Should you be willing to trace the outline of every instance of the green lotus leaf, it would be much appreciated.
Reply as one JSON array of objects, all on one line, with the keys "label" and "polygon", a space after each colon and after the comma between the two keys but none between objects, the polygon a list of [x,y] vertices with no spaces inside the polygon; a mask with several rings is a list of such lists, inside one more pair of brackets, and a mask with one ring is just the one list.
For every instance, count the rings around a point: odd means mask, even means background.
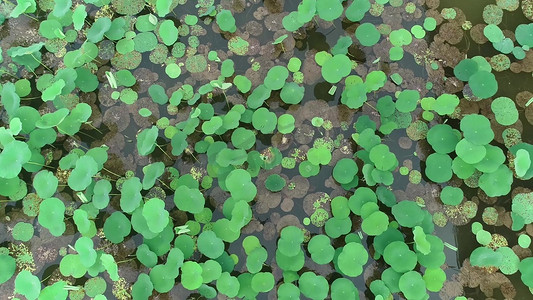
[{"label": "green lotus leaf", "polygon": [[252,124],[254,128],[260,131],[265,134],[273,133],[276,127],[277,123],[277,118],[275,113],[269,111],[267,108],[261,107],[254,112],[252,116]]},{"label": "green lotus leaf", "polygon": [[524,46],[531,48],[533,47],[532,36],[533,38],[533,26],[530,22],[530,24],[521,24],[516,27],[515,32],[516,41],[521,45]]},{"label": "green lotus leaf", "polygon": [[332,261],[335,254],[335,250],[331,244],[330,238],[325,235],[316,235],[309,241],[308,246],[308,250],[311,254],[311,257],[314,262],[318,264],[327,264]]},{"label": "green lotus leaf", "polygon": [[486,148],[482,145],[477,145],[473,143],[466,139],[461,139],[457,144],[455,149],[457,154],[465,163],[474,165],[482,161],[486,154]]},{"label": "green lotus leaf", "polygon": [[32,274],[26,270],[22,270],[17,276],[15,280],[15,293],[23,295],[29,300],[34,300],[38,298],[41,291],[41,283],[38,277]]},{"label": "green lotus leaf", "polygon": [[532,289],[533,285],[533,258],[529,257],[522,260],[519,265],[519,270],[521,274],[521,278],[523,283]]},{"label": "green lotus leaf", "polygon": [[[499,166],[505,162],[506,158],[504,152],[499,147],[491,145],[485,145],[486,153],[483,159],[475,165],[475,168],[481,172],[486,173],[491,173],[497,170]],[[516,159],[515,161],[515,167],[516,165]],[[452,166],[453,168],[453,163]]]},{"label": "green lotus leaf", "polygon": [[380,211],[375,211],[368,216],[363,218],[363,221],[361,225],[361,229],[367,234],[371,236],[376,236],[381,234],[387,230],[389,222],[388,216],[384,213]]},{"label": "green lotus leaf", "polygon": [[398,98],[396,102],[396,109],[401,112],[408,113],[413,111],[416,109],[418,101],[420,100],[420,94],[418,91],[414,90],[404,90],[399,93]]},{"label": "green lotus leaf", "polygon": [[158,136],[159,131],[157,127],[153,126],[149,129],[144,129],[137,137],[137,147],[139,154],[144,156],[145,155],[152,153],[155,148],[156,140]]},{"label": "green lotus leaf", "polygon": [[505,97],[499,97],[495,99],[491,104],[491,108],[495,115],[496,121],[500,124],[506,126],[512,125],[517,121],[519,116],[514,101],[509,98]]},{"label": "green lotus leaf", "polygon": [[533,223],[533,193],[518,193],[513,197],[512,202],[512,212],[522,217],[525,224]]},{"label": "green lotus leaf", "polygon": [[160,233],[168,225],[169,221],[169,212],[165,208],[165,203],[160,199],[156,198],[152,198],[146,201],[142,209],[142,215],[146,220],[148,227],[151,231],[155,233]]},{"label": "green lotus leaf", "polygon": [[452,160],[448,155],[444,154],[437,153],[433,153],[427,157],[426,162],[426,166],[425,173],[428,178],[433,181],[437,183],[442,183],[448,181],[452,176]]},{"label": "green lotus leaf", "polygon": [[400,47],[404,45],[410,45],[412,41],[412,37],[411,33],[407,30],[403,28],[400,29],[391,31],[389,38],[392,45]]},{"label": "green lotus leaf", "polygon": [[337,267],[344,275],[352,277],[356,277],[360,275],[363,271],[363,266],[367,263],[368,259],[368,253],[364,247],[360,243],[354,242],[349,242],[342,248],[342,252],[339,254],[338,259]]},{"label": "green lotus leaf", "polygon": [[156,181],[164,172],[165,167],[164,163],[160,162],[156,162],[154,163],[153,163],[143,167],[143,169],[144,177],[142,181],[142,185],[144,190],[147,190],[153,187]]},{"label": "green lotus leaf", "polygon": [[87,268],[88,268],[96,263],[97,255],[97,254],[93,247],[94,247],[93,241],[90,238],[81,236],[75,243],[75,248],[78,253],[79,254],[81,263]]},{"label": "green lotus leaf", "polygon": [[261,272],[254,274],[251,282],[251,286],[253,290],[257,293],[266,292],[270,291],[274,286],[275,282],[273,274],[269,272]]},{"label": "green lotus leaf", "polygon": [[473,250],[470,256],[470,261],[473,266],[486,267],[495,266],[499,266],[501,263],[503,258],[502,254],[491,249],[486,247],[479,247]]},{"label": "green lotus leaf", "polygon": [[33,185],[35,189],[37,194],[43,199],[51,197],[54,195],[58,186],[58,180],[51,171],[44,170],[39,172],[35,175],[33,181]]},{"label": "green lotus leaf", "polygon": [[19,222],[13,227],[12,231],[12,235],[15,240],[19,240],[25,242],[29,241],[32,238],[34,234],[34,228],[32,224],[23,222]]},{"label": "green lotus leaf", "polygon": [[225,10],[225,9],[216,14],[216,22],[222,31],[226,31],[232,33],[236,31],[235,20],[230,10]]},{"label": "green lotus leaf", "polygon": [[154,287],[154,285],[152,284],[150,276],[144,273],[140,273],[132,287],[131,294],[133,298],[138,299],[148,299],[152,294]]},{"label": "green lotus leaf", "polygon": [[417,225],[420,225],[423,220],[424,216],[421,208],[416,202],[407,200],[402,200],[392,207],[392,213],[397,221],[401,226],[413,228]]},{"label": "green lotus leaf", "polygon": [[398,161],[393,153],[389,151],[389,147],[385,144],[381,144],[373,147],[370,151],[369,156],[370,160],[375,164],[376,169],[384,171],[390,171],[396,168]]},{"label": "green lotus leaf", "polygon": [[232,276],[227,272],[223,272],[219,278],[218,279],[216,283],[217,290],[221,293],[229,297],[234,297],[238,294],[240,286],[239,279],[238,281],[237,277]]},{"label": "green lotus leaf", "polygon": [[356,176],[358,169],[357,165],[353,159],[345,158],[338,160],[333,170],[333,178],[338,182],[342,184],[347,184],[351,182]]},{"label": "green lotus leaf", "polygon": [[369,47],[375,45],[379,40],[381,36],[375,25],[371,23],[362,23],[362,24],[358,26],[355,32],[355,35],[361,44],[361,45]]},{"label": "green lotus leaf", "polygon": [[96,43],[100,42],[103,38],[105,33],[110,29],[111,25],[111,20],[107,17],[103,17],[96,19],[96,20],[91,27],[87,32],[87,40],[92,43]]},{"label": "green lotus leaf", "polygon": [[92,204],[98,209],[104,209],[109,203],[109,193],[111,192],[112,188],[111,183],[107,180],[104,179],[97,181],[93,189]]},{"label": "green lotus leaf", "polygon": [[528,151],[524,149],[518,149],[516,153],[516,157],[514,161],[515,166],[515,170],[518,177],[524,177],[531,166],[531,159]]},{"label": "green lotus leaf", "polygon": [[181,277],[181,282],[184,288],[189,290],[193,290],[198,289],[201,285],[203,280],[202,275],[202,267],[198,263],[191,261],[186,261],[181,268],[182,272]]},{"label": "green lotus leaf", "polygon": [[76,161],[76,166],[70,175],[68,179],[68,183],[69,187],[76,191],[81,191],[86,189],[92,182],[92,178],[98,171],[98,166],[95,160],[90,156],[87,155],[80,158]]},{"label": "green lotus leaf", "polygon": [[316,148],[312,147],[314,148],[309,149],[307,153],[307,157],[309,161],[310,162],[315,165],[327,165],[330,161],[332,157],[331,152],[325,147]]},{"label": "green lotus leaf", "polygon": [[285,83],[281,90],[280,96],[283,102],[287,103],[288,104],[297,104],[301,102],[304,96],[305,90],[304,86],[300,86],[296,83],[292,82],[288,82],[286,83]]},{"label": "green lotus leaf", "polygon": [[142,189],[142,185],[139,178],[135,177],[131,177],[124,181],[121,192],[120,203],[121,210],[127,213],[131,213],[140,206],[142,199],[141,191]]},{"label": "green lotus leaf", "polygon": [[265,87],[270,90],[278,90],[282,88],[285,84],[286,79],[288,78],[289,72],[286,67],[282,66],[274,66],[269,70],[265,79],[264,82]]},{"label": "green lotus leaf", "polygon": [[441,192],[440,197],[443,203],[449,205],[459,205],[462,201],[464,196],[463,192],[460,188],[449,186],[447,186],[443,188]]},{"label": "green lotus leaf", "polygon": [[201,192],[197,189],[192,189],[186,186],[182,185],[176,189],[174,196],[174,202],[178,208],[178,209],[192,213],[198,213],[202,211],[204,207],[205,203],[205,199]]},{"label": "green lotus leaf", "polygon": [[469,77],[469,85],[474,95],[477,97],[484,99],[491,97],[495,95],[498,89],[498,84],[495,78],[494,74],[486,71],[479,71]]},{"label": "green lotus leaf", "polygon": [[172,268],[166,265],[157,265],[152,268],[149,274],[150,280],[153,286],[154,290],[160,293],[165,293],[169,291],[173,288],[175,284],[175,280],[176,276],[174,276]]},{"label": "green lotus leaf", "polygon": [[2,100],[2,103],[5,109],[9,116],[14,116],[14,115],[19,108],[20,106],[20,97],[16,92],[16,88],[14,84],[10,82],[6,82],[8,83],[3,84],[2,89],[0,92],[0,96]]},{"label": "green lotus leaf", "polygon": [[399,280],[399,287],[400,289],[407,299],[422,299],[426,294],[426,285],[424,280],[419,272],[413,271],[408,271],[401,276]]},{"label": "green lotus leaf", "polygon": [[278,300],[279,299],[300,299],[300,289],[296,286],[294,284],[285,282],[280,285],[277,291]]},{"label": "green lotus leaf", "polygon": [[122,213],[117,211],[112,214],[106,220],[103,227],[104,233],[107,239],[113,243],[118,244],[122,242],[126,236],[130,235],[131,229],[131,224],[129,219]]},{"label": "green lotus leaf", "polygon": [[39,210],[38,221],[40,225],[48,229],[52,235],[56,236],[61,236],[64,232],[66,228],[66,225],[64,221],[65,206],[63,202],[56,198],[47,198],[41,202],[39,206]]},{"label": "green lotus leaf", "polygon": [[249,272],[253,274],[258,273],[263,267],[263,265],[268,257],[268,253],[263,247],[259,247],[254,249],[248,254],[246,261],[246,266]]},{"label": "green lotus leaf", "polygon": [[320,18],[326,21],[332,21],[340,17],[343,11],[344,10],[341,2],[336,1],[320,0],[316,0],[316,10]]},{"label": "green lotus leaf", "polygon": [[22,168],[22,165],[30,161],[32,154],[27,144],[21,141],[12,141],[5,146],[3,150],[0,154],[0,164],[2,167],[0,170],[0,178],[10,179],[17,177],[20,172]]},{"label": "green lotus leaf", "polygon": [[233,82],[239,91],[243,93],[247,93],[251,88],[252,84],[250,80],[244,76],[242,75],[237,75],[233,80]]},{"label": "green lotus leaf", "polygon": [[364,84],[360,83],[358,84],[350,85],[346,87],[343,91],[341,95],[341,103],[347,106],[352,109],[357,109],[363,106],[363,105],[367,100],[367,94],[366,94],[368,87]]},{"label": "green lotus leaf", "polygon": [[16,263],[15,259],[7,254],[2,253],[1,255],[0,253],[0,284],[1,284],[7,281],[14,275],[16,268]]},{"label": "green lotus leaf", "polygon": [[174,26],[174,22],[170,20],[165,20],[160,24],[159,29],[159,35],[161,39],[166,46],[171,46],[177,41],[178,37],[178,29]]},{"label": "green lotus leaf", "polygon": [[391,266],[393,270],[399,273],[404,273],[413,270],[417,263],[417,257],[415,253],[409,249],[409,248],[404,242],[400,241],[394,241],[389,244],[384,250],[383,255],[386,262]]},{"label": "green lotus leaf", "polygon": [[456,145],[460,139],[460,133],[456,130],[452,129],[452,127],[446,124],[437,124],[429,129],[427,136],[427,141],[437,153],[445,154],[454,151]]},{"label": "green lotus leaf", "polygon": [[350,60],[346,55],[342,54],[337,54],[331,58],[326,61],[322,67],[322,75],[325,80],[330,83],[334,84],[339,82],[343,78],[347,76],[351,73],[351,68],[352,64]]},{"label": "green lotus leaf", "polygon": [[305,272],[299,277],[298,283],[301,293],[305,296],[312,299],[324,299],[327,297],[329,290],[329,285],[327,281],[323,276],[317,275],[312,272]]},{"label": "green lotus leaf", "polygon": [[303,233],[301,229],[297,227],[293,226],[289,226],[282,229],[281,233],[281,237],[278,241],[278,246],[277,251],[286,256],[291,257],[297,255],[301,250],[300,244],[303,242]]},{"label": "green lotus leaf", "polygon": [[497,170],[491,173],[485,173],[479,177],[479,187],[490,197],[496,197],[506,195],[511,191],[511,187],[513,180],[513,172],[505,165],[500,165]]},{"label": "green lotus leaf", "polygon": [[358,22],[362,20],[367,12],[370,10],[371,6],[370,1],[366,0],[354,0],[348,7],[345,12],[346,18],[353,22]]},{"label": "green lotus leaf", "polygon": [[382,71],[370,71],[372,72],[368,73],[365,80],[366,92],[376,91],[383,87],[387,81],[387,75]]}]

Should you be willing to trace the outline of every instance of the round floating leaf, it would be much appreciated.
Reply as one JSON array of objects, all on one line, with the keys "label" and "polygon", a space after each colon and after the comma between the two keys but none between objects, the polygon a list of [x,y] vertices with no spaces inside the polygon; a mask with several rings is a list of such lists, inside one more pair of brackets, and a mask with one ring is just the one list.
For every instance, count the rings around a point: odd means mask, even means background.
[{"label": "round floating leaf", "polygon": [[284,178],[277,174],[273,174],[269,176],[268,176],[265,182],[265,184],[266,188],[272,192],[278,192],[282,190],[285,186],[286,182]]},{"label": "round floating leaf", "polygon": [[192,189],[184,185],[180,185],[176,190],[174,194],[174,202],[178,208],[178,209],[195,214],[195,213],[199,213],[203,210],[205,203],[205,199],[202,193],[197,189]]},{"label": "round floating leaf", "polygon": [[25,242],[29,241],[33,236],[34,234],[34,228],[32,224],[23,222],[19,222],[13,227],[12,231],[13,239]]},{"label": "round floating leaf", "polygon": [[421,207],[414,201],[405,200],[401,201],[392,207],[392,212],[397,222],[402,226],[412,228],[422,223],[424,216]]},{"label": "round floating leaf", "polygon": [[413,270],[417,263],[417,257],[415,253],[409,249],[409,248],[404,242],[400,241],[392,241],[384,250],[383,256],[386,262],[391,266],[393,270],[399,273],[404,273]]},{"label": "round floating leaf", "polygon": [[316,10],[320,18],[326,21],[332,21],[340,17],[343,11],[344,10],[341,2],[340,1],[318,0],[316,2]]},{"label": "round floating leaf", "polygon": [[515,32],[516,40],[520,45],[530,47],[528,48],[533,48],[533,23],[528,23],[530,24],[521,24],[516,27]]},{"label": "round floating leaf", "polygon": [[274,277],[272,273],[263,272],[259,272],[259,273],[254,274],[252,279],[251,282],[251,286],[254,291],[258,293],[271,291],[270,290],[274,287],[275,282]]},{"label": "round floating leaf", "polygon": [[17,276],[15,280],[15,293],[23,295],[29,300],[35,300],[39,295],[41,291],[41,283],[38,277],[32,274],[26,270],[22,270]]},{"label": "round floating leaf", "polygon": [[460,80],[464,81],[468,81],[472,75],[476,73],[478,71],[479,67],[478,63],[475,61],[471,59],[463,59],[455,66],[454,71],[454,75]]},{"label": "round floating leaf", "polygon": [[443,188],[441,192],[440,197],[443,203],[449,205],[457,205],[461,203],[463,199],[464,195],[462,190],[460,188],[449,186],[447,186]]},{"label": "round floating leaf", "polygon": [[460,124],[460,128],[464,135],[465,139],[474,144],[479,145],[484,145],[489,143],[494,139],[494,134],[491,128],[490,122],[484,115],[480,115],[470,114],[472,115],[467,115],[461,120]]},{"label": "round floating leaf", "polygon": [[150,230],[155,233],[160,233],[168,225],[169,221],[169,212],[165,208],[165,204],[163,200],[156,198],[152,198],[146,201],[142,209],[142,214],[145,219]]},{"label": "round floating leaf", "polygon": [[484,71],[479,71],[469,77],[469,85],[474,95],[477,97],[484,99],[491,97],[495,95],[498,89],[498,84],[496,80],[494,75],[490,72]]},{"label": "round floating leaf", "polygon": [[338,82],[343,78],[349,75],[351,71],[352,64],[350,60],[346,55],[342,54],[337,54],[325,62],[321,70],[323,78],[328,82],[334,84]]},{"label": "round floating leaf", "polygon": [[362,23],[362,24],[358,26],[355,32],[355,35],[361,44],[361,45],[369,47],[374,45],[379,41],[380,37],[380,33],[377,29],[374,24],[370,23]]},{"label": "round floating leaf", "polygon": [[305,272],[299,277],[298,284],[300,288],[301,293],[305,296],[312,299],[324,299],[327,297],[329,290],[329,285],[327,281],[323,276],[317,275],[312,272]]},{"label": "round floating leaf", "polygon": [[399,282],[399,287],[400,289],[407,299],[422,299],[426,294],[426,286],[425,282],[420,273],[414,271],[410,271],[405,273],[400,277]]},{"label": "round floating leaf", "polygon": [[118,244],[123,241],[125,237],[129,235],[131,231],[131,225],[130,220],[122,213],[118,211],[112,213],[111,216],[106,219],[103,227],[104,233],[107,239],[113,243]]},{"label": "round floating leaf", "polygon": [[12,178],[17,177],[20,172],[22,168],[22,165],[30,161],[32,154],[28,146],[25,142],[19,141],[12,141],[5,146],[3,150],[0,154],[0,166],[3,166],[0,169],[0,178],[4,178],[8,179]]},{"label": "round floating leaf", "polygon": [[238,281],[237,277],[232,276],[227,272],[223,272],[219,278],[218,279],[216,285],[218,291],[223,294],[227,296],[232,298],[236,296],[238,294],[240,286],[239,279]]},{"label": "round floating leaf", "polygon": [[184,288],[189,290],[193,290],[197,289],[201,286],[203,281],[202,274],[202,267],[197,263],[193,261],[186,261],[181,268],[182,272],[181,278],[182,278],[181,282]]},{"label": "round floating leaf", "polygon": [[511,185],[513,181],[513,172],[505,165],[500,165],[497,170],[491,173],[486,173],[480,176],[479,181],[479,187],[490,197],[495,197],[507,195],[511,190]]},{"label": "round floating leaf", "polygon": [[333,170],[333,178],[338,182],[342,184],[348,184],[353,180],[356,175],[358,171],[358,167],[356,163],[353,159],[344,158],[337,161],[337,162]]},{"label": "round floating leaf", "polygon": [[521,149],[517,150],[516,155],[514,162],[515,166],[515,170],[518,177],[524,177],[529,169],[530,169],[531,163],[531,159],[528,151],[524,149]]},{"label": "round floating leaf", "polygon": [[36,174],[33,180],[33,185],[39,197],[44,199],[53,196],[56,191],[58,184],[58,180],[51,171],[43,170]]},{"label": "round floating leaf", "polygon": [[446,154],[451,152],[455,150],[455,145],[459,142],[460,138],[460,133],[456,130],[452,129],[452,127],[446,124],[437,124],[429,129],[427,136],[427,141],[437,153]]},{"label": "round floating leaf", "polygon": [[57,198],[47,198],[41,202],[39,206],[39,210],[38,221],[40,225],[49,230],[52,235],[57,237],[62,235],[66,229],[66,225],[64,221],[65,206],[63,202]]},{"label": "round floating leaf", "polygon": [[426,162],[426,166],[425,173],[428,178],[433,181],[437,183],[442,183],[447,181],[451,179],[452,175],[452,160],[449,156],[445,154],[433,153],[427,157]]},{"label": "round floating leaf", "polygon": [[360,275],[363,270],[362,266],[366,264],[368,260],[368,253],[364,247],[360,243],[354,242],[350,242],[345,245],[342,250],[338,257],[338,262],[337,266],[342,273],[348,276],[352,277],[356,277]]},{"label": "round floating leaf", "polygon": [[335,250],[331,244],[330,238],[324,235],[316,235],[309,241],[308,246],[308,250],[311,254],[312,260],[318,264],[327,264],[332,261],[335,253]]},{"label": "round floating leaf", "polygon": [[286,67],[282,66],[273,66],[268,72],[266,77],[264,81],[264,84],[268,89],[273,90],[278,90],[282,88],[285,84],[286,79],[288,78],[289,72]]},{"label": "round floating leaf", "polygon": [[15,259],[10,256],[6,254],[0,254],[0,284],[1,284],[7,281],[14,275],[16,268],[16,263]]},{"label": "round floating leaf", "polygon": [[197,243],[198,245],[198,250],[204,255],[212,259],[218,258],[224,251],[224,242],[219,238],[216,235],[213,231],[203,231],[198,237]]},{"label": "round floating leaf", "polygon": [[288,104],[297,104],[301,102],[304,96],[305,89],[303,86],[299,86],[297,83],[291,82],[287,82],[283,87],[280,94],[280,99],[281,97],[282,101]]},{"label": "round floating leaf", "polygon": [[389,223],[389,217],[384,213],[380,211],[376,211],[371,214],[363,219],[361,226],[362,231],[371,236],[376,236],[381,234],[387,230]]},{"label": "round floating leaf", "polygon": [[98,171],[98,165],[95,160],[90,156],[86,155],[76,160],[76,166],[68,178],[68,183],[69,187],[75,191],[80,191],[84,190],[91,184],[93,179],[92,176],[96,175]]},{"label": "round floating leaf", "polygon": [[491,108],[495,115],[496,120],[500,125],[508,126],[514,124],[518,119],[519,115],[515,105],[514,101],[509,98],[505,97],[499,97],[495,99],[491,104]]},{"label": "round floating leaf", "polygon": [[226,10],[224,9],[219,12],[216,16],[216,21],[221,30],[226,31],[232,33],[236,31],[235,20],[230,10]]},{"label": "round floating leaf", "polygon": [[462,140],[458,142],[455,149],[457,154],[465,163],[470,164],[476,164],[482,161],[486,154],[486,149],[484,145],[477,145],[473,143],[466,139],[462,139]]}]

